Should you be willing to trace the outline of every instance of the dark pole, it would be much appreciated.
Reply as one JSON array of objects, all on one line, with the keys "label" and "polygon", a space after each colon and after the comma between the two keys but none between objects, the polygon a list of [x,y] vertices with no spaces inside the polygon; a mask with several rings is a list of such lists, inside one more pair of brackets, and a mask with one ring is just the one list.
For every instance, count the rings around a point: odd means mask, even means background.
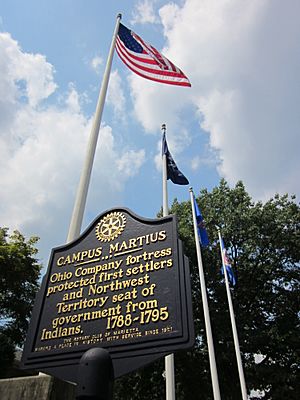
[{"label": "dark pole", "polygon": [[109,352],[102,348],[91,348],[83,354],[80,360],[78,371],[77,387],[76,400],[113,400],[113,392],[114,374],[112,361]]}]

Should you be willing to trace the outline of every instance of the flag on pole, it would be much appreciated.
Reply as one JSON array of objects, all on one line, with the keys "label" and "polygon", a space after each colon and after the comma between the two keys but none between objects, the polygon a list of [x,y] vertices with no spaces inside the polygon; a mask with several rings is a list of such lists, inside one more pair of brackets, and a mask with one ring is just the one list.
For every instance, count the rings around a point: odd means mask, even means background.
[{"label": "flag on pole", "polygon": [[116,51],[123,62],[135,73],[147,79],[163,83],[181,86],[191,86],[190,82],[183,72],[164,56],[160,53],[152,46],[143,41],[137,34],[120,23],[116,43]]},{"label": "flag on pole", "polygon": [[169,179],[175,184],[184,185],[188,185],[189,183],[188,179],[186,178],[178,168],[168,148],[165,132],[163,133],[162,142],[162,155],[166,155],[167,173],[167,179]]},{"label": "flag on pole", "polygon": [[[205,327],[207,342],[211,377],[213,392],[213,400],[221,400],[216,361],[215,355],[213,338],[210,317],[207,295],[207,290],[205,280],[204,270],[203,266],[200,243],[203,245],[203,240],[204,239],[208,245],[208,239],[206,231],[202,224],[199,227],[199,222],[203,222],[203,218],[200,211],[194,196],[193,190],[191,187],[189,190],[190,194],[190,198],[192,209],[195,242],[196,246],[197,259],[200,285],[202,301],[204,316]],[[203,238],[202,240],[200,241],[201,233]]]},{"label": "flag on pole", "polygon": [[222,268],[222,274],[226,273],[225,277],[227,277],[228,279],[225,278],[225,284],[228,302],[231,323],[233,335],[235,351],[237,360],[239,377],[242,395],[242,400],[248,400],[247,389],[244,374],[242,361],[237,330],[235,319],[234,312],[230,290],[229,285],[229,281],[231,280],[233,285],[235,285],[235,277],[233,273],[229,259],[227,255],[226,249],[221,235],[220,228],[216,226],[218,233],[219,240],[223,267]]},{"label": "flag on pole", "polygon": [[[235,274],[234,274],[229,257],[228,257],[227,253],[222,237],[220,239],[220,243],[222,254],[222,259],[223,265],[226,269],[228,278],[230,282],[234,287],[236,283],[236,281]],[[224,276],[224,270],[225,269],[221,268],[221,272]]]},{"label": "flag on pole", "polygon": [[208,245],[209,243],[209,241],[207,233],[205,226],[203,217],[201,212],[196,201],[195,196],[194,199],[194,203],[196,219],[197,222],[198,234],[200,241],[201,245],[204,247]]}]

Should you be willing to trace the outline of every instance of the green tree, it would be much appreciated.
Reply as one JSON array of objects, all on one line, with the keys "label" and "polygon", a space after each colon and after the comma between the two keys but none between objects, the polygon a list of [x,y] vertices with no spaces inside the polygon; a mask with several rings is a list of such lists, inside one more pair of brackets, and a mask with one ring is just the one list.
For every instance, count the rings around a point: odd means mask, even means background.
[{"label": "green tree", "polygon": [[[210,244],[202,253],[209,299],[210,311],[222,400],[240,399],[241,395],[225,287],[220,271],[221,261],[216,225],[221,226],[223,238],[237,278],[237,285],[231,289],[248,392],[253,389],[262,391],[261,398],[277,400],[285,398],[292,400],[297,398],[297,376],[299,380],[299,271],[300,249],[300,209],[294,197],[276,195],[265,203],[253,201],[240,181],[231,189],[225,181],[221,180],[220,184],[210,192],[203,189],[197,199],[198,203],[205,218]],[[190,201],[181,203],[175,200],[170,211],[177,215],[179,233],[190,261],[195,327],[197,340],[193,350],[175,354],[177,400],[188,399],[213,399],[210,377],[206,340],[196,257]],[[164,383],[161,376],[163,365],[161,361],[116,382],[116,399],[141,400],[151,398],[164,399]]]},{"label": "green tree", "polygon": [[28,327],[28,321],[39,284],[38,281],[41,267],[36,258],[37,250],[35,245],[38,240],[37,236],[26,240],[22,234],[15,230],[10,236],[7,228],[0,228],[0,361],[0,376],[5,376],[6,371],[12,363],[15,346],[21,346],[25,339]]}]

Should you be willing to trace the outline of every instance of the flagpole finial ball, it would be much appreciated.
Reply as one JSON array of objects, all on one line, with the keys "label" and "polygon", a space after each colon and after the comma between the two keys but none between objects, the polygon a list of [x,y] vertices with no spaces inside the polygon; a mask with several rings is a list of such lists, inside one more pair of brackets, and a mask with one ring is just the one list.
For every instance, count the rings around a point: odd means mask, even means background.
[{"label": "flagpole finial ball", "polygon": [[164,130],[166,130],[166,124],[162,124],[162,125],[161,129]]},{"label": "flagpole finial ball", "polygon": [[192,192],[193,192],[193,188],[191,187],[189,187],[189,191]]},{"label": "flagpole finial ball", "polygon": [[118,13],[117,16],[117,18],[121,19],[122,18],[122,14],[120,13]]}]

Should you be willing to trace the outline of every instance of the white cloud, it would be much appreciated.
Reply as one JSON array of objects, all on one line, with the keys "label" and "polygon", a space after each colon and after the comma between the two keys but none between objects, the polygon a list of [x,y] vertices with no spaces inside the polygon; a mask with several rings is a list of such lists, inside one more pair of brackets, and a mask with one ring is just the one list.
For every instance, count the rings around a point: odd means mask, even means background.
[{"label": "white cloud", "polygon": [[143,164],[145,160],[145,152],[143,149],[139,151],[134,151],[132,150],[128,151],[122,155],[122,157],[118,160],[117,161],[118,170],[124,174],[126,176],[135,176]]},{"label": "white cloud", "polygon": [[125,119],[125,113],[126,99],[124,93],[122,82],[121,78],[117,70],[111,71],[108,90],[107,97],[107,103],[111,105],[113,105],[112,106],[114,110],[114,114],[116,118],[122,120],[124,123]]},{"label": "white cloud", "polygon": [[214,168],[216,165],[218,161],[215,153],[207,150],[208,155],[207,153],[205,156],[197,156],[193,157],[190,161],[190,166],[193,171],[196,171],[204,167]]},{"label": "white cloud", "polygon": [[[17,228],[26,234],[37,234],[41,237],[42,258],[46,250],[65,241],[72,208],[92,121],[83,114],[80,106],[81,97],[71,83],[64,102],[50,105],[44,101],[54,92],[56,86],[53,76],[53,68],[40,54],[30,55],[22,51],[17,43],[6,33],[0,37],[0,90],[5,94],[0,101],[0,166],[1,170],[0,181],[1,190],[0,197],[0,214],[1,226],[7,226],[13,229]],[[128,152],[116,145],[111,127],[103,123],[100,130],[98,149],[96,153],[92,179],[97,182],[89,192],[86,214],[92,209],[99,209],[99,212],[108,207],[119,198],[126,182],[133,174],[128,168],[130,162],[136,174],[143,162],[144,151],[140,150]]]},{"label": "white cloud", "polygon": [[67,96],[66,103],[67,106],[70,110],[71,111],[75,113],[80,113],[81,111],[80,100],[80,96],[75,87],[74,84],[70,83],[69,86],[69,92]]},{"label": "white cloud", "polygon": [[[159,84],[155,82],[149,81],[142,78],[131,73],[129,77],[129,81],[131,89],[131,94],[133,98],[133,104],[135,116],[147,132],[157,133],[161,128],[162,123],[166,123],[168,131],[177,132],[184,128],[184,124],[181,118],[180,112],[187,102],[189,88],[179,88],[171,86]],[[178,90],[182,91],[178,95]]]},{"label": "white cloud", "polygon": [[161,121],[165,114],[169,120],[173,130],[173,125],[181,130],[184,125],[180,112],[185,106],[197,110],[196,116],[200,126],[208,132],[212,148],[218,151],[220,158],[219,173],[231,183],[235,183],[239,179],[243,180],[251,194],[262,199],[277,192],[300,193],[298,173],[300,166],[298,151],[300,144],[298,129],[300,125],[300,117],[298,106],[300,102],[299,75],[300,54],[298,50],[300,3],[292,0],[283,4],[278,0],[256,0],[245,3],[238,0],[186,0],[181,6],[170,3],[161,8],[159,13],[168,45],[163,49],[163,53],[182,69],[191,80],[192,86],[190,90],[179,88],[169,88],[142,81],[138,78],[131,77],[132,92],[135,99],[135,114],[146,130],[158,130],[157,121]]},{"label": "white cloud", "polygon": [[103,58],[101,56],[97,55],[92,59],[90,64],[93,70],[98,74],[100,74],[101,70],[101,66],[103,65]]},{"label": "white cloud", "polygon": [[142,0],[144,1],[140,1],[136,4],[134,9],[132,13],[133,17],[130,22],[133,25],[139,23],[139,24],[154,23],[158,23],[159,21],[158,17],[155,13],[155,9],[154,8],[156,1],[154,0]]},{"label": "white cloud", "polygon": [[[34,107],[42,100],[50,96],[55,90],[57,86],[54,82],[53,76],[54,72],[53,66],[47,62],[45,56],[37,54],[22,53],[21,49],[16,41],[12,39],[8,33],[0,33],[0,66],[1,72],[7,75],[1,79],[1,89],[7,89],[9,97],[8,101],[16,101],[16,95],[22,96],[26,96],[27,100],[32,107]],[[7,101],[3,97],[2,102]],[[1,93],[6,93],[6,91],[1,91]]]}]

